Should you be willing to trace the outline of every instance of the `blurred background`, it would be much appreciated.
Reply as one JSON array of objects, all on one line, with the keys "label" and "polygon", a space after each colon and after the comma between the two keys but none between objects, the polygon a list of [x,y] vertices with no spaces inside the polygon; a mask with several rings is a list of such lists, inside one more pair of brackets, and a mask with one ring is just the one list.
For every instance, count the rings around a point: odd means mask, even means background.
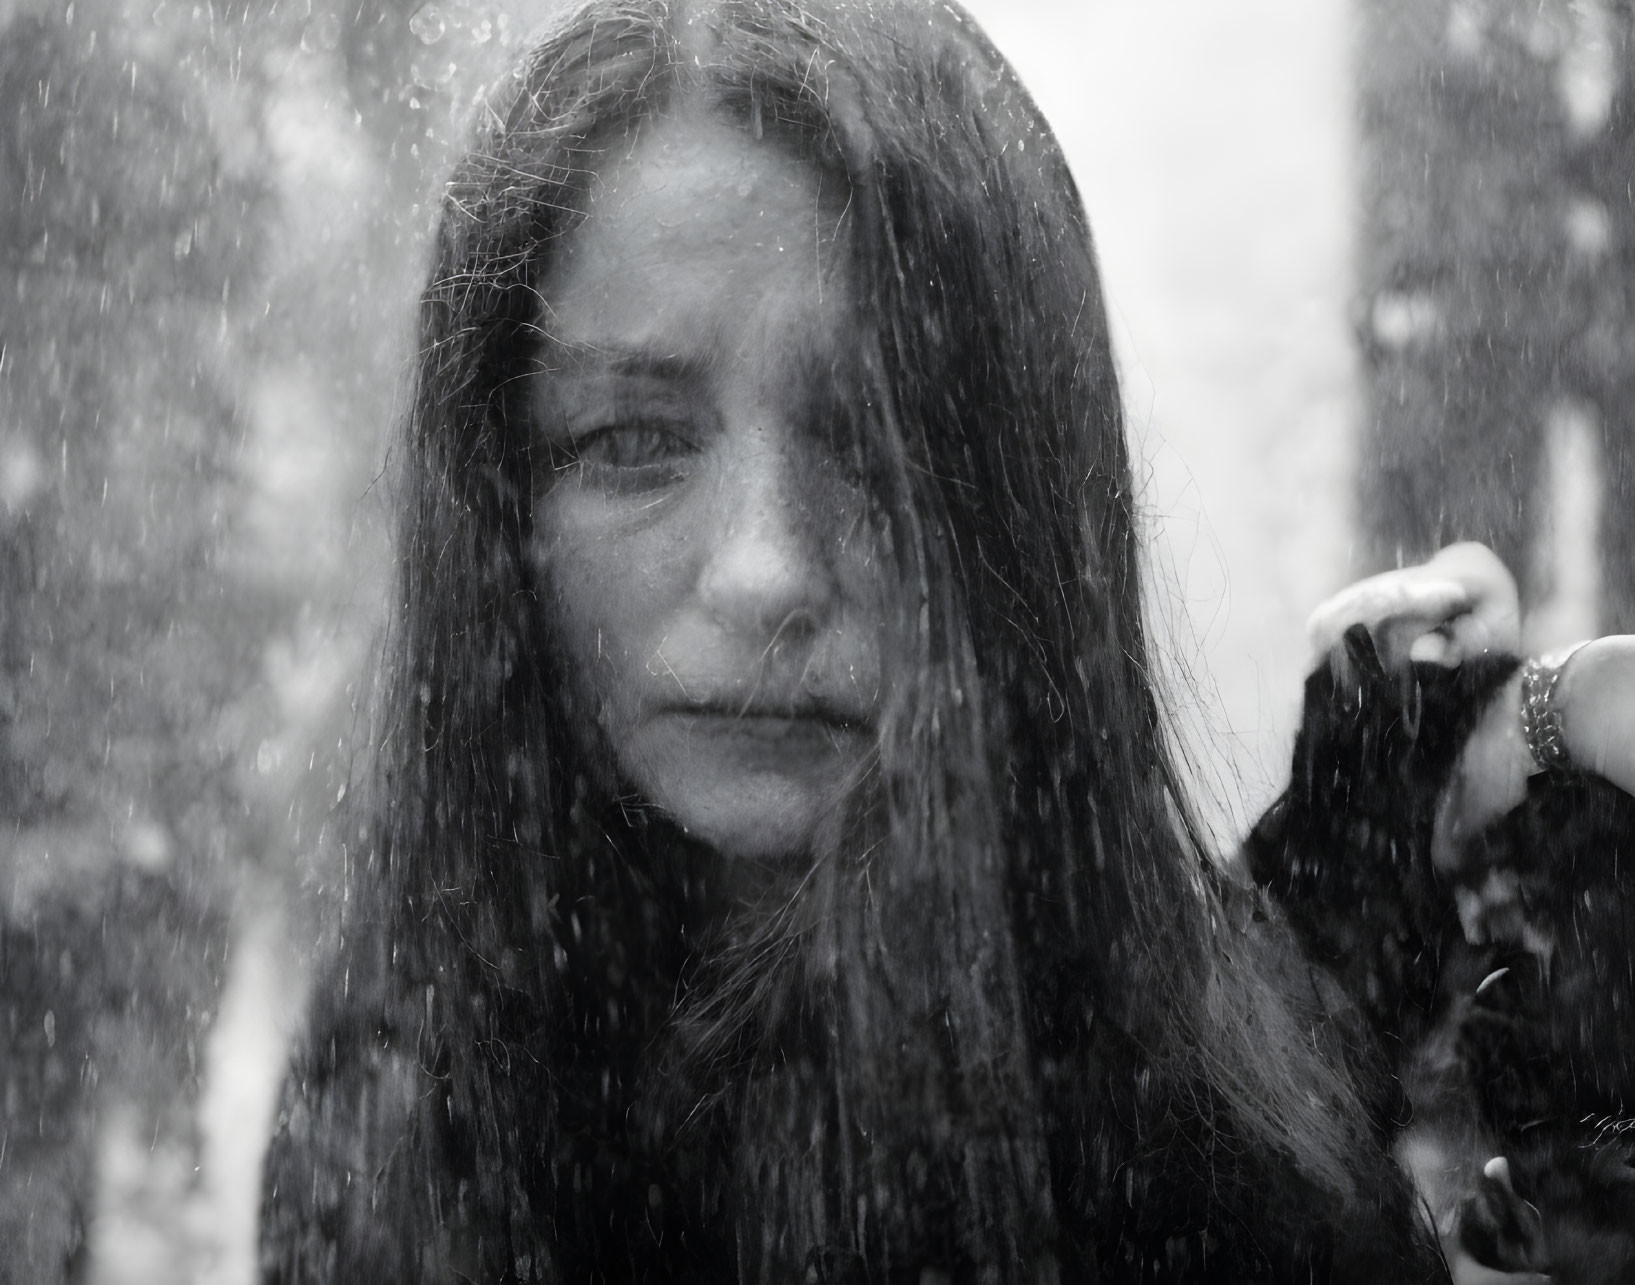
[{"label": "blurred background", "polygon": [[[513,0],[0,0],[0,1282],[251,1282],[259,1166],[285,1053],[347,842],[344,800],[367,734],[369,678],[388,594],[389,428],[405,383],[413,312],[438,194],[480,86],[518,55],[542,7]],[[1204,808],[1227,846],[1280,787],[1306,655],[1304,616],[1344,581],[1470,537],[1494,543],[1521,577],[1534,646],[1635,625],[1635,301],[1635,104],[1627,0],[983,0],[971,6],[1057,126],[1097,228],[1151,531],[1155,618]]]}]

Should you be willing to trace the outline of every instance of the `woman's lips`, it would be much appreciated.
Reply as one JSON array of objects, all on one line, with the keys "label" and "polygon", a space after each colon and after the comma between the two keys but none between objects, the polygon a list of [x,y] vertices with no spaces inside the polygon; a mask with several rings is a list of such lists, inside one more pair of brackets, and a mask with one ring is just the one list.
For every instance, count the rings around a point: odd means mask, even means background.
[{"label": "woman's lips", "polygon": [[781,736],[802,728],[823,729],[838,733],[867,731],[871,720],[868,715],[821,708],[786,710],[761,707],[745,709],[695,705],[666,709],[664,713],[680,720],[694,722],[702,728],[736,729],[754,735]]},{"label": "woman's lips", "polygon": [[713,696],[690,693],[691,699],[660,701],[660,712],[678,717],[751,723],[812,723],[847,731],[867,730],[873,724],[874,710],[870,703],[856,699],[836,698],[806,691],[788,700],[768,696],[763,690],[745,694]]},{"label": "woman's lips", "polygon": [[813,715],[784,715],[755,713],[733,714],[716,711],[677,712],[676,716],[684,721],[692,721],[702,730],[722,734],[738,734],[772,740],[778,740],[809,732],[817,732],[832,735],[858,732],[864,730],[861,724],[852,720]]},{"label": "woman's lips", "polygon": [[743,759],[746,767],[795,767],[841,755],[850,757],[873,732],[869,718],[820,706],[788,712],[769,711],[763,708],[740,711],[725,707],[692,705],[658,710],[650,721],[655,731],[665,728],[701,753],[723,753]]}]

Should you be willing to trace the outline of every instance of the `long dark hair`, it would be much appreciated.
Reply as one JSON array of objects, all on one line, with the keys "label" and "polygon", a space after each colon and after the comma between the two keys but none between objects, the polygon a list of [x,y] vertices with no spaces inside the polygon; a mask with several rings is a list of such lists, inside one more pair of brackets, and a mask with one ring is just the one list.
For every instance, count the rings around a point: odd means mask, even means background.
[{"label": "long dark hair", "polygon": [[[561,21],[506,85],[448,189],[422,321],[418,379],[402,442],[401,593],[370,842],[355,864],[334,984],[321,989],[269,1176],[268,1262],[285,1280],[325,1279],[348,1263],[398,1279],[595,1279],[892,1280],[937,1267],[962,1280],[1031,1281],[1198,1268],[1226,1222],[1247,1218],[1249,1187],[1279,1174],[1289,1241],[1319,1264],[1379,1153],[1347,1080],[1318,1054],[1199,844],[1166,743],[1143,632],[1135,514],[1118,387],[1087,220],[1057,143],[1013,73],[967,18],[946,4],[599,0]],[[856,447],[900,581],[899,678],[882,719],[878,760],[808,871],[749,911],[717,915],[714,859],[632,800],[608,797],[577,728],[587,720],[553,642],[553,592],[529,547],[540,463],[515,391],[537,357],[538,287],[557,241],[582,219],[600,158],[683,98],[788,146],[846,192],[846,240],[865,327]]]}]

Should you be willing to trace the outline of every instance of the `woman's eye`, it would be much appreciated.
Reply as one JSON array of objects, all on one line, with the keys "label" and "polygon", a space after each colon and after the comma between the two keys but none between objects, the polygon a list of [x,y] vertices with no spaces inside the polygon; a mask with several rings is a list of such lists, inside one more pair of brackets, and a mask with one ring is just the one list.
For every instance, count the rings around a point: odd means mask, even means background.
[{"label": "woman's eye", "polygon": [[688,461],[698,451],[693,442],[676,431],[661,425],[618,424],[585,432],[574,438],[572,462],[593,473],[628,484],[659,484],[673,479],[684,472]]}]

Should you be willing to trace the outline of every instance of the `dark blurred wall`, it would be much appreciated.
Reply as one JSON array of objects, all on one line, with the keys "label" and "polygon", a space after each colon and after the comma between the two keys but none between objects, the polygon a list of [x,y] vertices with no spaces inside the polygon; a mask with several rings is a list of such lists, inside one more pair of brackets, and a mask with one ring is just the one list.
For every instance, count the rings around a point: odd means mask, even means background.
[{"label": "dark blurred wall", "polygon": [[1366,382],[1367,419],[1360,449],[1360,517],[1368,560],[1377,568],[1417,559],[1452,539],[1473,538],[1491,543],[1522,578],[1525,605],[1536,605],[1551,594],[1550,539],[1548,431],[1563,415],[1589,425],[1600,446],[1598,468],[1589,483],[1600,491],[1601,627],[1635,630],[1635,330],[1630,306],[1635,267],[1635,85],[1630,82],[1631,12],[1627,0],[1361,0],[1357,8],[1361,210],[1358,324]]}]

